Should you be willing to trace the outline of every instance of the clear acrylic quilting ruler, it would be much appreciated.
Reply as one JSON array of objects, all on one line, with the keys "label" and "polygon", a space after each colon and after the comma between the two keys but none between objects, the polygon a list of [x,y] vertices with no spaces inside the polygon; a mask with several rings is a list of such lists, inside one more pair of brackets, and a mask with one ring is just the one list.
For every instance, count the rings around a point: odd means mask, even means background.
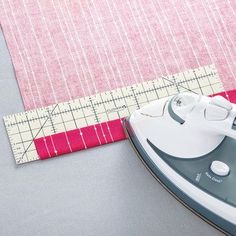
[{"label": "clear acrylic quilting ruler", "polygon": [[123,131],[122,124],[123,118],[130,115],[133,111],[154,100],[179,93],[185,91],[192,91],[196,93],[207,95],[216,94],[223,91],[223,87],[215,68],[214,65],[210,65],[153,80],[147,81],[129,86],[77,99],[62,103],[55,104],[50,106],[10,115],[3,117],[15,159],[17,164],[20,164],[32,161],[49,158],[68,153],[125,139],[125,135]]}]

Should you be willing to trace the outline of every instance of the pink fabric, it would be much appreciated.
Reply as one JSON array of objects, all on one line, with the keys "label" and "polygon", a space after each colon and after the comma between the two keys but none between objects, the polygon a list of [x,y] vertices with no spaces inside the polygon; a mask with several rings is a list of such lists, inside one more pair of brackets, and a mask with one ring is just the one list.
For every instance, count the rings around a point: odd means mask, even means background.
[{"label": "pink fabric", "polygon": [[34,108],[68,100],[81,96],[88,95],[145,80],[149,80],[165,75],[208,64],[215,63],[226,89],[235,88],[236,60],[236,1],[230,0],[184,0],[180,1],[174,0],[0,0],[0,22],[8,45],[26,109]]}]

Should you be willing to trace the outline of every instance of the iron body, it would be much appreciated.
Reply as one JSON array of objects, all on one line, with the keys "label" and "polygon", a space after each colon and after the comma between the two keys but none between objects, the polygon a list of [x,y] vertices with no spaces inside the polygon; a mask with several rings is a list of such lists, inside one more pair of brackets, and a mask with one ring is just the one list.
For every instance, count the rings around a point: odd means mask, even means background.
[{"label": "iron body", "polygon": [[215,227],[227,234],[236,234],[236,165],[235,157],[236,145],[236,132],[235,127],[236,107],[220,98],[211,98],[188,94],[179,94],[179,95],[156,101],[134,112],[130,117],[125,119],[124,126],[127,134],[133,146],[143,162],[157,179],[177,198],[186,206]]}]

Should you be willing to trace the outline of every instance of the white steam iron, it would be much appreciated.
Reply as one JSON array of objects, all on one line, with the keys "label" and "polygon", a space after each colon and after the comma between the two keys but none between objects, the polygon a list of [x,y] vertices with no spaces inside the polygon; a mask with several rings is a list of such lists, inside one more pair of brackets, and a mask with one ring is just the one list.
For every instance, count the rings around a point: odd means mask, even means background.
[{"label": "white steam iron", "polygon": [[137,151],[142,160],[153,174],[156,177],[165,185],[170,192],[191,209],[200,216],[219,229],[229,234],[236,234],[236,122],[236,105],[231,103],[227,100],[220,96],[210,97],[203,96],[191,93],[183,93],[174,96],[157,100],[137,110],[128,118],[124,122],[124,126],[131,142]]}]

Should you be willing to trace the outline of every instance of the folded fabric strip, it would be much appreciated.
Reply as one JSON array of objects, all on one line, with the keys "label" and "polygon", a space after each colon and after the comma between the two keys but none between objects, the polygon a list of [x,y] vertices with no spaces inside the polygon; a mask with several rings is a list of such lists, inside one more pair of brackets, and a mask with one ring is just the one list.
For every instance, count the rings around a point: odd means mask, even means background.
[{"label": "folded fabric strip", "polygon": [[[72,130],[51,135],[44,137],[34,139],[34,143],[40,160],[44,160],[49,158],[56,157],[61,155],[94,147],[126,139],[126,135],[122,124],[124,118],[123,118],[85,127],[80,129],[76,129]],[[230,90],[232,91],[223,92],[212,95],[220,95],[228,99],[233,103],[236,103],[236,90]],[[106,140],[103,136],[104,133],[106,136]]]}]

